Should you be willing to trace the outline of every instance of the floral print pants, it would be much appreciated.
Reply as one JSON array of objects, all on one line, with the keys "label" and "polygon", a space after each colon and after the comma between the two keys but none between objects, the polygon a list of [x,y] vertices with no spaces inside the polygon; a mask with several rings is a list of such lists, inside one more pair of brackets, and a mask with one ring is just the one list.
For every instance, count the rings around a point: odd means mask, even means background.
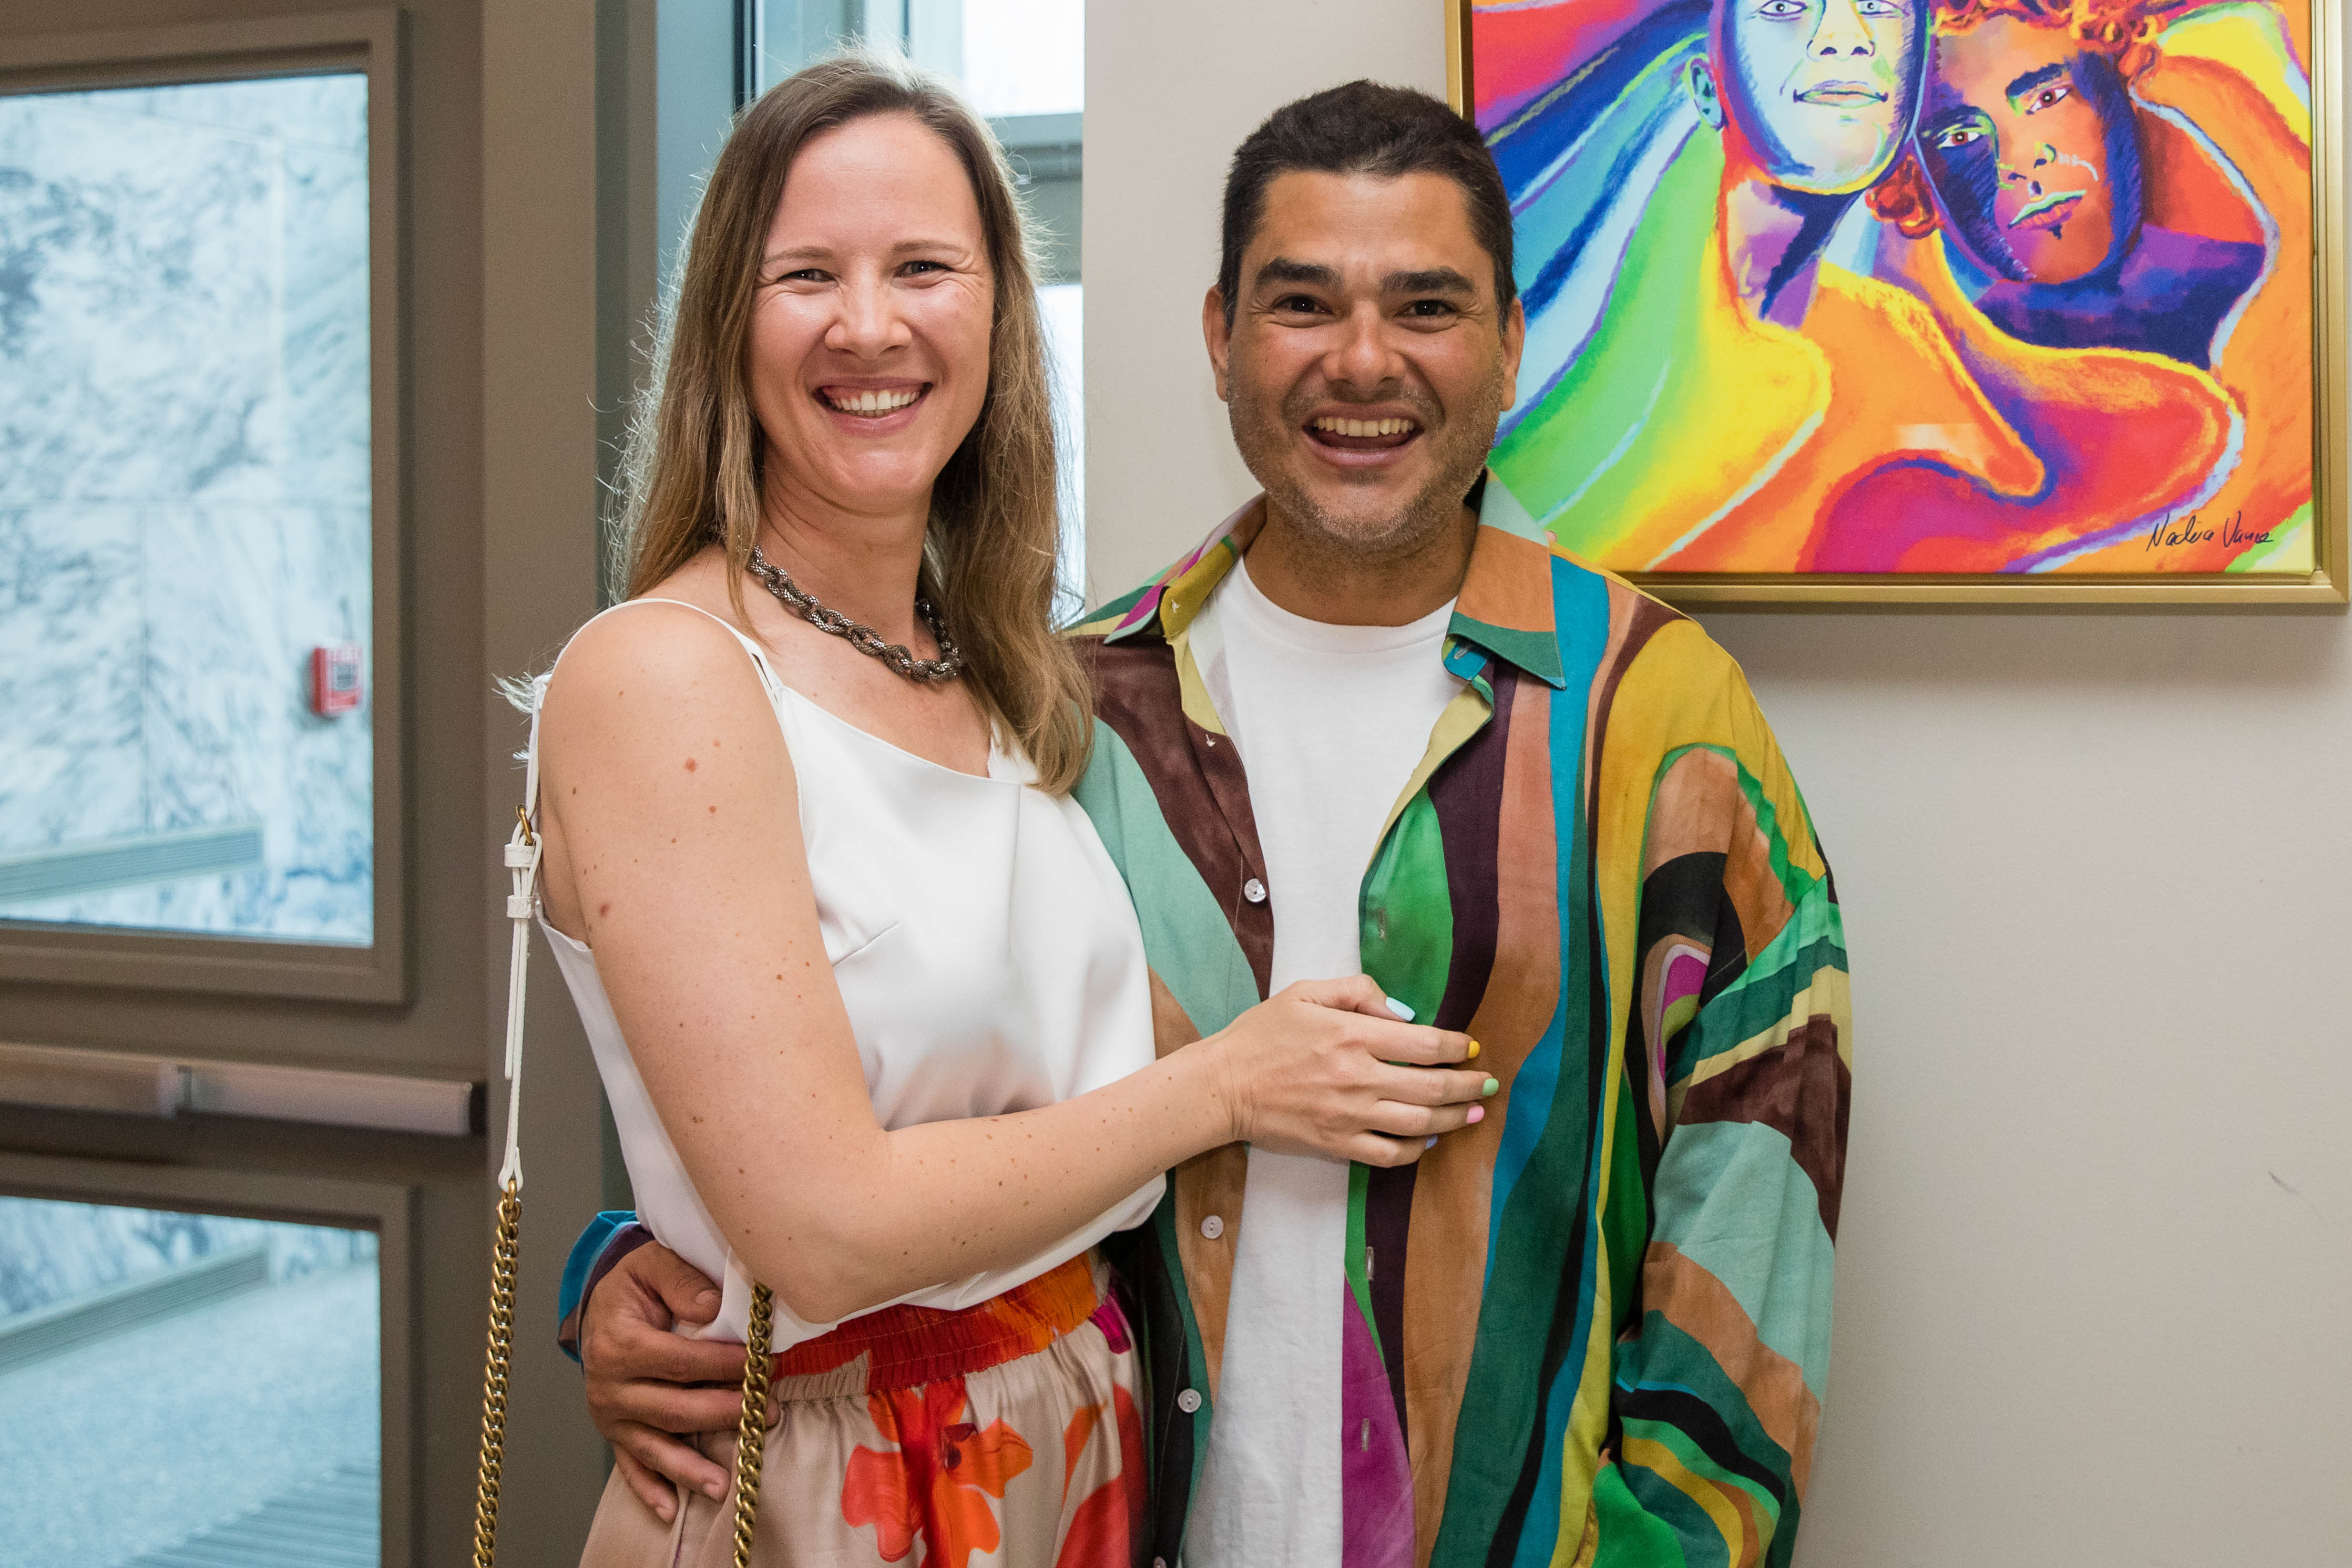
[{"label": "floral print pants", "polygon": [[[1090,1253],[977,1306],[955,1312],[902,1306],[867,1314],[782,1354],[774,1385],[782,1414],[766,1439],[752,1562],[760,1568],[853,1568],[898,1563],[935,1568],[1128,1568],[1142,1531],[1145,1500],[1139,1360],[1102,1264]],[[730,1568],[734,1500],[681,1491],[675,1523],[664,1525],[614,1473],[592,1526],[582,1568]],[[702,1451],[731,1472],[736,1439],[732,1431],[698,1437]]]}]

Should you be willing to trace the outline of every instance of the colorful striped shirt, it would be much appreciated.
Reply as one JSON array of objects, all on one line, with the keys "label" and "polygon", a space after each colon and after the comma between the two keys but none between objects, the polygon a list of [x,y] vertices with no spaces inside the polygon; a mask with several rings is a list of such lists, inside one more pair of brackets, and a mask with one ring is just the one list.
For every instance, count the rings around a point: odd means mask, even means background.
[{"label": "colorful striped shirt", "polygon": [[[1691,620],[1547,544],[1501,486],[1490,486],[1442,659],[1467,685],[1443,714],[1361,878],[1362,968],[1424,1020],[1472,1034],[1500,1088],[1480,1125],[1445,1136],[1413,1166],[1352,1169],[1347,1225],[1342,1448],[1344,1568],[1787,1564],[1792,1552],[1827,1370],[1833,1244],[1843,1169],[1851,1050],[1846,960],[1835,891],[1802,800],[1738,668]],[[1097,682],[1097,745],[1076,794],[1129,886],[1143,929],[1162,1052],[1224,1027],[1267,993],[1275,924],[1243,765],[1195,666],[1187,629],[1264,521],[1254,501],[1191,556],[1076,628]],[[1151,1556],[1176,1565],[1213,1416],[1247,1153],[1233,1145],[1180,1166],[1150,1224],[1105,1243],[1136,1297],[1150,1393]]]},{"label": "colorful striped shirt", "polygon": [[[1361,879],[1362,967],[1425,1021],[1471,1033],[1501,1088],[1479,1126],[1446,1136],[1414,1166],[1353,1169],[1349,1203],[1342,1443],[1345,1565],[1787,1563],[1793,1546],[1827,1367],[1832,1256],[1846,1133],[1850,1055],[1846,961],[1835,892],[1801,799],[1738,667],[1695,623],[1617,579],[1549,549],[1498,486],[1491,486],[1442,658],[1468,685],[1442,716]],[[1262,501],[1235,515],[1200,549],[1078,627],[1097,680],[1097,749],[1077,793],[1133,893],[1155,977],[1162,1050],[1223,1028],[1265,995],[1275,930],[1244,768],[1193,662],[1187,629],[1263,522]],[[1116,1249],[1142,1304],[1151,1389],[1157,1555],[1175,1563],[1213,1415],[1247,1154],[1235,1145],[1180,1166],[1153,1222]]]}]

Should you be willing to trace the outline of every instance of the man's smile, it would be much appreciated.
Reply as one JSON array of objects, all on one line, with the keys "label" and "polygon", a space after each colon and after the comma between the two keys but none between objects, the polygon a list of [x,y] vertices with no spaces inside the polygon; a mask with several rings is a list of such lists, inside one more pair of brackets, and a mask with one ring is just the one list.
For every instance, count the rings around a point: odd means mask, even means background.
[{"label": "man's smile", "polygon": [[1309,427],[1317,435],[1351,440],[1375,439],[1391,444],[1402,444],[1390,439],[1408,437],[1420,432],[1419,423],[1412,418],[1392,416],[1371,419],[1354,419],[1325,414],[1312,421]]},{"label": "man's smile", "polygon": [[1849,107],[1885,102],[1888,97],[1886,92],[1860,81],[1838,80],[1815,85],[1795,94],[1797,101],[1819,106]]},{"label": "man's smile", "polygon": [[1341,466],[1357,467],[1382,465],[1420,438],[1424,429],[1420,418],[1401,411],[1369,409],[1358,412],[1318,413],[1305,423],[1304,433],[1321,455]]},{"label": "man's smile", "polygon": [[2057,228],[2065,223],[2084,198],[2085,193],[2079,191],[2047,193],[2030,201],[2008,221],[2010,228]]}]

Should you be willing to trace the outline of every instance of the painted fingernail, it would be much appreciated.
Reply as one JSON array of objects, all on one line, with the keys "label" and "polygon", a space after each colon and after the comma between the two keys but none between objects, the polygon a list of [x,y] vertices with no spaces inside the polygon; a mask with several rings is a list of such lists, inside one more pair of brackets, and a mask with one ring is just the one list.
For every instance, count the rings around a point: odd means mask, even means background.
[{"label": "painted fingernail", "polygon": [[1485,1080],[1481,1092],[1483,1096],[1491,1096],[1498,1092],[1499,1084],[1497,1080],[1490,1076]]},{"label": "painted fingernail", "polygon": [[1434,1147],[1438,1141],[1438,1136],[1433,1135],[1426,1138],[1424,1145],[1425,1151]]},{"label": "painted fingernail", "polygon": [[1479,1042],[1474,1039],[1469,1041],[1465,1060],[1475,1060],[1479,1054],[1481,1048]]},{"label": "painted fingernail", "polygon": [[1395,1016],[1402,1021],[1412,1021],[1416,1016],[1415,1010],[1408,1005],[1394,998],[1388,998],[1385,1001],[1386,1008]]},{"label": "painted fingernail", "polygon": [[1468,1112],[1466,1117],[1467,1124],[1475,1124],[1484,1120],[1485,1113],[1483,1106],[1473,1106]]}]

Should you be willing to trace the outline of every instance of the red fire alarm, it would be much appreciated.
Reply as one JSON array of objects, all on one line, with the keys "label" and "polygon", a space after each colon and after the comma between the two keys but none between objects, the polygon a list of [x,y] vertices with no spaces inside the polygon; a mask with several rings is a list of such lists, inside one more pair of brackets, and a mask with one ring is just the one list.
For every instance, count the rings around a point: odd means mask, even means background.
[{"label": "red fire alarm", "polygon": [[317,646],[310,656],[311,692],[310,700],[314,713],[325,718],[359,708],[363,697],[361,649],[355,643]]}]

